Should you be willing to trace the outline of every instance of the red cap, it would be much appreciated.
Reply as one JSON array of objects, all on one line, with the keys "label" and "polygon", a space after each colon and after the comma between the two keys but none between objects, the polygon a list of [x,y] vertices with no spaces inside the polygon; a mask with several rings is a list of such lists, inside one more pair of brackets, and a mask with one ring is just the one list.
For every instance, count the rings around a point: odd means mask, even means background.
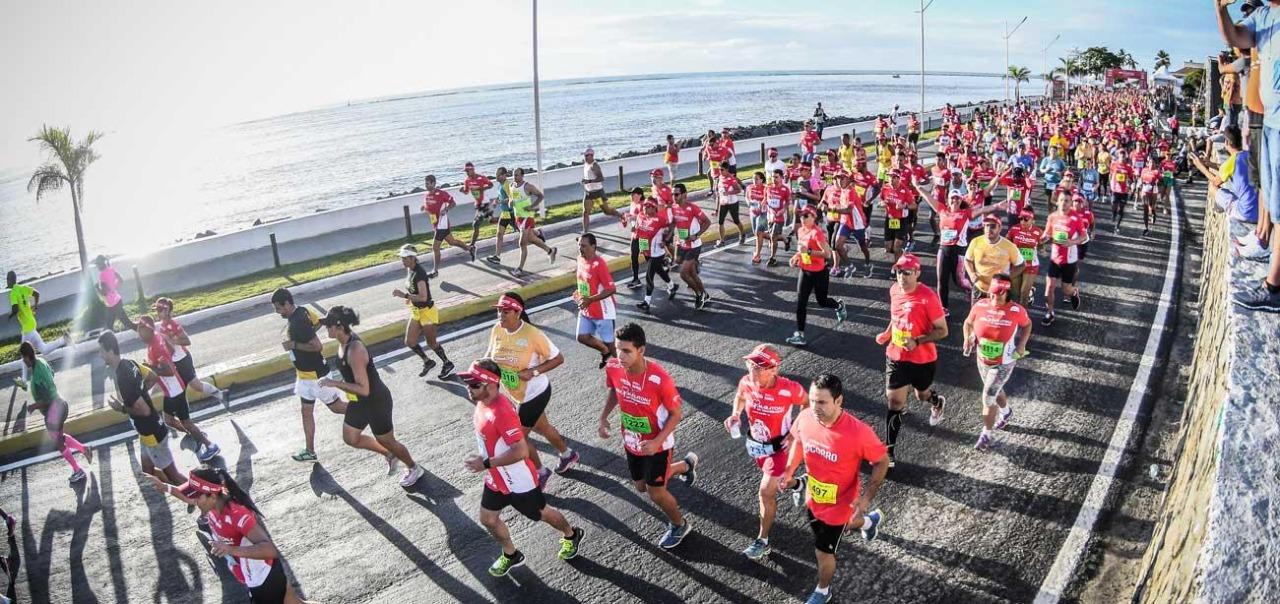
[{"label": "red cap", "polygon": [[1024,219],[1029,218],[1034,219],[1035,216],[1033,211],[1028,210],[1024,210],[1019,213],[1019,217]]},{"label": "red cap", "polygon": [[514,297],[502,295],[495,303],[492,307],[507,311],[520,312],[524,310],[524,305]]},{"label": "red cap", "polygon": [[459,378],[465,382],[472,383],[500,384],[500,376],[481,367],[477,361],[471,364],[467,370],[457,374]]},{"label": "red cap", "polygon": [[219,494],[224,490],[222,485],[204,480],[194,475],[188,475],[188,481],[176,488],[186,498],[193,499],[203,494]]},{"label": "red cap", "polygon": [[997,216],[992,214],[987,214],[983,220],[984,224],[989,223],[994,224],[1001,227],[1003,223],[1002,219]]},{"label": "red cap", "polygon": [[1011,283],[1007,280],[997,278],[993,278],[990,283],[989,289],[989,293],[993,295],[1004,293],[1009,291],[1011,287]]},{"label": "red cap", "polygon": [[665,175],[663,170],[659,168],[654,168],[656,169],[651,170],[650,175],[653,176],[661,176]]},{"label": "red cap", "polygon": [[817,213],[816,209],[812,206],[806,205],[806,206],[798,210],[798,215],[803,216],[808,215],[817,217]]},{"label": "red cap", "polygon": [[747,355],[742,358],[755,365],[765,368],[775,368],[779,366],[781,362],[780,354],[771,346],[767,344],[759,344]]},{"label": "red cap", "polygon": [[893,268],[903,270],[920,270],[921,266],[918,257],[910,253],[905,253],[894,263]]}]

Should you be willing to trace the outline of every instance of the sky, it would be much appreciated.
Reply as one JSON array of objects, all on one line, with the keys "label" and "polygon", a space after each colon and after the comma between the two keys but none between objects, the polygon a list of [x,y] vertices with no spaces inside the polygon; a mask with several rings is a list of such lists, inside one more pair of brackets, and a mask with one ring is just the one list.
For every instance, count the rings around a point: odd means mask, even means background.
[{"label": "sky", "polygon": [[[366,2],[315,0],[188,2],[124,0],[0,0],[0,79],[7,89],[0,97],[0,172],[30,169],[42,160],[34,144],[26,141],[44,123],[105,132],[101,152],[146,154],[159,137],[190,137],[194,146],[202,129],[355,100],[430,90],[531,80],[531,0],[370,0]],[[752,0],[543,0],[539,6],[539,62],[541,79],[702,71],[814,69],[919,69],[920,25],[916,0],[813,0],[804,3]],[[1147,69],[1157,49],[1169,51],[1177,68],[1184,59],[1201,59],[1221,47],[1210,3],[1200,0],[1141,1],[1137,0],[936,0],[926,13],[926,60],[928,70],[1004,72],[1003,21],[1031,17],[1009,40],[1010,61],[1038,72],[1073,48],[1094,46],[1126,49]],[[1046,53],[1042,50],[1057,34],[1062,36]]]}]

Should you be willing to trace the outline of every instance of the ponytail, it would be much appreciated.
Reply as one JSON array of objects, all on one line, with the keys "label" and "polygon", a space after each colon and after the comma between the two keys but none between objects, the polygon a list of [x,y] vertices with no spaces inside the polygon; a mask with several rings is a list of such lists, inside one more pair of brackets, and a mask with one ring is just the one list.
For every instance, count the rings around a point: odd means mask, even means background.
[{"label": "ponytail", "polygon": [[206,481],[223,485],[227,492],[226,498],[247,508],[259,516],[266,517],[256,506],[247,492],[241,488],[225,469],[221,468],[205,466],[191,471],[191,473]]}]

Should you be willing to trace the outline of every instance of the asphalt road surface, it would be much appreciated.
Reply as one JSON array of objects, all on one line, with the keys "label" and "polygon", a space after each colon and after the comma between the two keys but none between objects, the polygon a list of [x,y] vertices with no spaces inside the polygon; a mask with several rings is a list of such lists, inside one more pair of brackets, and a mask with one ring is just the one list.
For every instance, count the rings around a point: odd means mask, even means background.
[{"label": "asphalt road surface", "polygon": [[[815,582],[812,540],[802,512],[783,499],[769,558],[758,564],[739,554],[757,532],[756,467],[723,427],[746,351],[761,341],[781,345],[784,375],[805,381],[827,370],[845,379],[845,407],[883,435],[884,351],[872,339],[886,325],[889,272],[880,251],[876,277],[834,280],[834,295],[850,304],[849,320],[837,326],[832,311],[810,307],[809,347],[797,350],[780,344],[793,331],[795,269],[752,267],[748,246],[707,256],[703,274],[715,299],[707,311],[695,311],[684,289],[676,302],[657,299],[652,317],[637,313],[638,290],[620,290],[620,321],[639,320],[649,333],[648,355],[669,369],[685,397],[685,418],[676,432],[677,451],[697,451],[703,461],[695,488],[674,480],[672,490],[695,529],[673,552],[655,546],[664,526],[658,509],[630,486],[620,441],[598,439],[594,426],[605,395],[597,354],[573,341],[575,314],[567,300],[533,317],[564,352],[568,362],[550,374],[554,393],[548,416],[582,455],[581,465],[548,483],[548,501],[587,531],[578,560],[558,561],[556,531],[507,511],[515,541],[528,557],[527,566],[497,580],[485,572],[499,550],[476,520],[483,480],[463,470],[462,459],[475,450],[470,405],[460,384],[417,378],[417,359],[396,354],[380,368],[395,397],[396,432],[429,473],[408,492],[386,475],[383,460],[342,445],[340,417],[317,408],[319,464],[298,464],[288,457],[302,444],[297,402],[282,379],[236,396],[246,404],[203,420],[204,427],[222,447],[226,466],[262,508],[268,529],[306,597],[321,602],[555,601],[560,602],[711,602],[790,601],[807,596]],[[1100,227],[1082,274],[1085,306],[1077,313],[1061,305],[1056,326],[1041,328],[1042,300],[1032,310],[1037,321],[1029,350],[1007,389],[1018,413],[993,453],[971,448],[980,430],[979,380],[972,359],[960,356],[960,326],[968,305],[953,291],[952,336],[941,347],[937,387],[949,400],[946,422],[929,428],[926,407],[913,400],[893,468],[876,502],[887,515],[878,541],[845,540],[833,589],[839,602],[1026,602],[1034,598],[1080,508],[1130,388],[1156,307],[1170,239],[1167,218],[1144,240],[1131,220],[1120,238],[1110,234],[1101,208]],[[194,533],[195,516],[140,481],[136,440],[99,447],[90,480],[72,489],[61,459],[13,471],[2,477],[3,508],[20,516],[20,598],[34,602],[245,602],[247,593],[205,555]],[[447,343],[448,354],[461,366],[484,353],[486,328]],[[184,471],[197,463],[190,448],[176,454]],[[552,449],[541,443],[544,462],[555,464]],[[931,259],[923,280],[933,284]]]}]

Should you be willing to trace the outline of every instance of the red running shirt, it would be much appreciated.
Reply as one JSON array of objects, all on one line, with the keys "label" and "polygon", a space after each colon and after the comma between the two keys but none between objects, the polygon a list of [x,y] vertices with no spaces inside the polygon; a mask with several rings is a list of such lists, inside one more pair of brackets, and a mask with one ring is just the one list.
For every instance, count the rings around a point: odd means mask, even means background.
[{"label": "red running shirt", "polygon": [[842,526],[853,516],[860,485],[859,471],[863,460],[873,464],[884,458],[887,448],[880,440],[872,428],[842,410],[840,416],[830,427],[823,426],[810,409],[803,409],[798,415],[791,431],[796,443],[803,448],[808,481],[806,503],[815,518],[829,525]]},{"label": "red running shirt", "polygon": [[[502,455],[523,440],[524,436],[516,407],[505,394],[499,394],[495,400],[487,404],[476,404],[473,415],[473,424],[480,455],[488,460]],[[488,489],[504,494],[529,492],[537,486],[536,473],[532,461],[528,457],[508,465],[491,467],[486,471],[484,481]]]},{"label": "red running shirt", "polygon": [[[222,511],[212,510],[206,514],[211,534],[221,541],[234,546],[249,546],[253,544],[247,536],[257,525],[256,515],[246,507],[235,501],[228,501],[224,506]],[[239,582],[250,588],[261,586],[266,579],[275,560],[259,560],[229,555],[224,557],[228,567]]]},{"label": "red running shirt", "polygon": [[[700,233],[701,225],[698,217],[706,217],[704,212],[698,205],[691,203],[677,204],[672,207],[673,218],[672,222],[676,230],[676,238],[681,248],[687,249],[700,248],[702,244]],[[692,237],[692,243],[687,243],[685,239]]]},{"label": "red running shirt", "polygon": [[972,216],[973,211],[969,208],[963,208],[956,211],[945,209],[939,213],[940,231],[940,245],[945,246],[968,246],[968,223]]},{"label": "red running shirt", "polygon": [[[661,365],[652,360],[646,360],[645,371],[639,375],[631,375],[618,358],[611,358],[605,367],[606,384],[613,392],[617,400],[620,412],[623,439],[626,450],[639,456],[641,443],[653,439],[665,426],[672,410],[680,409],[681,399],[674,381]],[[674,445],[673,433],[662,444],[661,450],[670,450]]]},{"label": "red running shirt", "polygon": [[767,187],[765,201],[765,207],[773,223],[784,223],[786,220],[788,207],[791,200],[791,193],[788,187],[778,182]]},{"label": "red running shirt", "polygon": [[[598,255],[593,260],[588,261],[580,255],[577,260],[576,277],[577,291],[584,297],[596,296],[606,289],[614,288],[614,281],[604,258]],[[616,315],[615,296],[611,295],[603,299],[592,302],[585,310],[580,311],[581,315],[593,320],[614,319]]]},{"label": "red running shirt", "polygon": [[802,227],[797,229],[798,253],[800,257],[799,268],[805,271],[813,272],[825,270],[827,260],[821,251],[822,244],[827,244],[827,237],[824,229],[817,227],[806,229]]},{"label": "red running shirt", "polygon": [[461,192],[471,194],[477,205],[485,203],[484,192],[487,187],[491,187],[493,182],[487,177],[478,173],[474,176],[466,178],[461,188]]},{"label": "red running shirt", "polygon": [[439,217],[445,205],[453,202],[453,196],[442,189],[437,189],[433,192],[428,192],[424,193],[423,211],[433,217]]},{"label": "red running shirt", "polygon": [[[882,193],[888,219],[901,219],[907,217],[909,206],[916,198],[916,191],[908,184],[904,182],[896,188],[890,184],[885,184]],[[896,227],[891,225],[890,228],[901,228],[901,226]]]},{"label": "red running shirt", "polygon": [[737,396],[744,400],[749,432],[752,439],[758,442],[768,442],[776,438],[786,436],[789,432],[793,421],[792,406],[805,406],[808,402],[807,391],[801,384],[781,376],[777,376],[773,387],[767,388],[757,385],[749,375],[745,375],[738,383]]},{"label": "red running shirt", "polygon": [[662,235],[669,222],[663,214],[659,213],[653,216],[642,215],[636,219],[636,235],[641,253],[647,257],[661,257],[666,253],[662,245]]},{"label": "red running shirt", "polygon": [[1046,236],[1051,243],[1050,252],[1050,259],[1054,264],[1065,265],[1078,261],[1078,245],[1069,245],[1065,243],[1071,239],[1076,238],[1086,233],[1083,223],[1077,216],[1060,212],[1055,212],[1048,217],[1045,229]]},{"label": "red running shirt", "polygon": [[[177,339],[185,334],[185,330],[176,320],[172,319],[156,321],[156,330],[160,333],[172,339]],[[188,351],[185,347],[174,345],[173,348],[172,359],[175,363],[187,357]]]},{"label": "red running shirt", "polygon": [[977,341],[976,353],[980,362],[991,367],[1013,362],[1016,349],[1013,341],[1019,328],[1030,328],[1031,320],[1024,308],[1017,303],[1008,302],[1002,306],[998,305],[990,298],[984,298],[974,305],[967,319],[973,322],[974,335]]},{"label": "red running shirt", "polygon": [[1037,248],[1043,236],[1043,230],[1034,226],[1025,229],[1020,225],[1014,225],[1007,233],[1006,237],[1017,246],[1025,262],[1027,271],[1034,272],[1038,271],[1039,263]]},{"label": "red running shirt", "polygon": [[816,146],[820,141],[819,137],[816,131],[809,130],[802,133],[800,140],[800,145],[805,153],[814,153]]},{"label": "red running shirt", "polygon": [[909,352],[902,346],[906,339],[922,336],[932,331],[934,321],[944,317],[944,310],[940,299],[936,292],[922,283],[918,283],[914,291],[910,293],[905,292],[900,284],[894,283],[890,290],[890,333],[891,339],[886,349],[886,355],[890,360],[920,364],[932,362],[937,359],[936,345],[933,341],[918,345]]}]

